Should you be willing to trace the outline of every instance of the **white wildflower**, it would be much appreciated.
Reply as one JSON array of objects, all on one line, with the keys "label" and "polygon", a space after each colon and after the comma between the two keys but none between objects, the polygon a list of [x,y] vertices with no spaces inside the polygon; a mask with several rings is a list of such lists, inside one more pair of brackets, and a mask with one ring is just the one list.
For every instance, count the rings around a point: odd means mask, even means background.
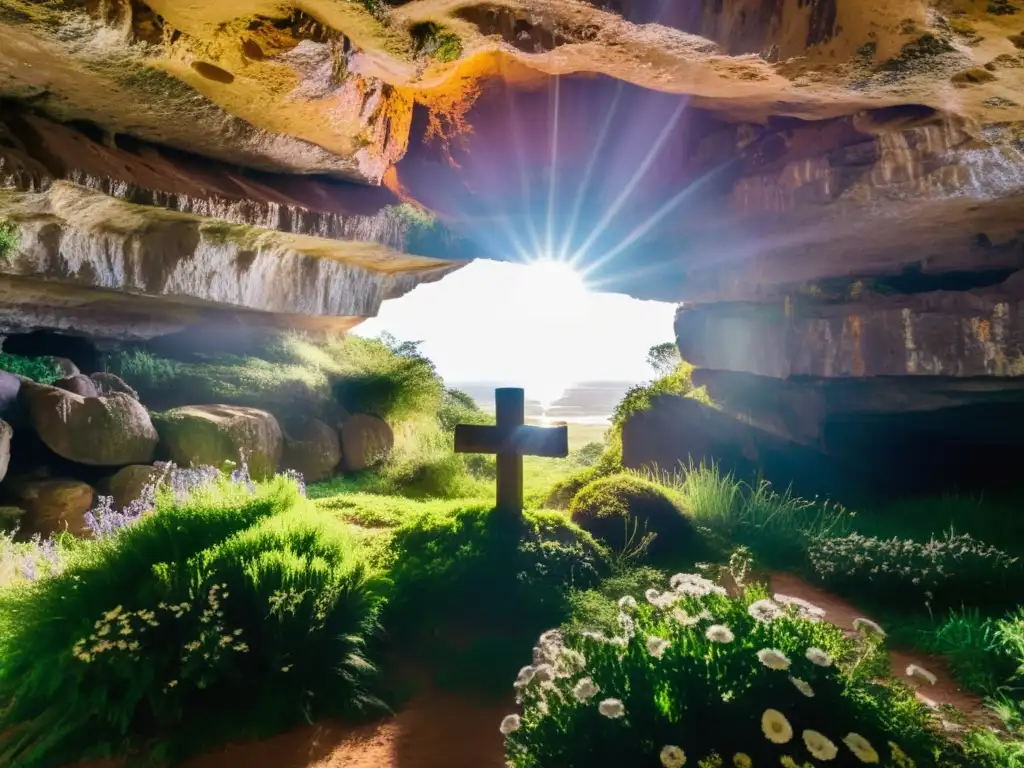
[{"label": "white wildflower", "polygon": [[829,655],[824,650],[814,647],[809,647],[805,653],[805,657],[813,664],[817,666],[826,668],[831,666],[833,661]]},{"label": "white wildflower", "polygon": [[505,717],[500,724],[500,731],[503,735],[507,736],[519,730],[521,726],[521,719],[519,715],[512,714]]},{"label": "white wildflower", "polygon": [[907,677],[919,680],[926,682],[930,685],[935,685],[937,678],[934,674],[920,666],[915,664],[910,664],[905,671]]},{"label": "white wildflower", "polygon": [[554,677],[554,668],[549,664],[544,663],[534,666],[534,678],[539,682],[546,682],[552,680]]},{"label": "white wildflower", "polygon": [[660,753],[660,759],[661,763],[664,768],[681,768],[686,762],[686,757],[684,752],[680,747],[672,745],[668,745],[663,747]]},{"label": "white wildflower", "polygon": [[867,764],[877,764],[880,760],[880,756],[867,739],[855,733],[849,733],[843,740],[844,744],[848,747],[858,760]]},{"label": "white wildflower", "polygon": [[654,657],[658,659],[662,658],[665,651],[670,645],[670,641],[664,639],[656,636],[649,636],[646,642],[646,646],[649,653]]},{"label": "white wildflower", "polygon": [[536,670],[532,665],[529,665],[524,667],[520,670],[514,685],[516,687],[523,687],[528,685],[534,678]]},{"label": "white wildflower", "polygon": [[170,680],[168,684],[167,688],[172,688],[177,686],[178,682],[177,680]]},{"label": "white wildflower", "polygon": [[819,760],[828,761],[834,759],[838,753],[838,749],[834,743],[822,734],[813,730],[804,730],[802,736],[803,740],[806,747],[813,757]]},{"label": "white wildflower", "polygon": [[790,680],[800,693],[809,698],[814,697],[814,692],[810,684],[803,680],[802,679],[790,676]]},{"label": "white wildflower", "polygon": [[124,609],[120,604],[113,609],[103,614],[104,618],[108,621],[114,620],[120,613]]},{"label": "white wildflower", "polygon": [[886,638],[886,634],[882,627],[875,622],[862,616],[853,620],[853,628],[857,631],[869,635],[874,635],[882,638]]},{"label": "white wildflower", "polygon": [[624,716],[625,710],[623,702],[617,699],[609,698],[600,702],[599,707],[600,714],[611,719],[616,719]]},{"label": "white wildflower", "polygon": [[288,672],[292,669],[293,665],[289,664],[282,667],[281,670],[284,674]]},{"label": "white wildflower", "polygon": [[762,716],[761,723],[763,733],[768,740],[776,744],[784,744],[789,742],[793,736],[793,731],[791,725],[783,714],[777,710],[773,709],[766,709]]},{"label": "white wildflower", "polygon": [[757,654],[758,658],[762,664],[770,669],[780,671],[787,670],[791,665],[789,658],[782,652],[778,650],[765,648],[758,651]]},{"label": "white wildflower", "polygon": [[607,640],[609,645],[617,647],[621,649],[625,649],[628,645],[628,641],[625,637],[615,636]]},{"label": "white wildflower", "polygon": [[708,640],[717,643],[725,644],[733,642],[735,637],[732,631],[727,626],[715,624],[709,627],[705,633]]},{"label": "white wildflower", "polygon": [[622,611],[635,611],[637,607],[636,599],[628,595],[621,598],[618,603],[619,609]]},{"label": "white wildflower", "polygon": [[648,602],[654,605],[658,605],[659,600],[661,595],[657,589],[651,588],[645,591],[645,597]]},{"label": "white wildflower", "polygon": [[767,622],[779,617],[782,613],[781,609],[774,603],[769,600],[764,599],[753,602],[747,609],[748,613],[759,622]]},{"label": "white wildflower", "polygon": [[582,702],[588,700],[598,693],[600,689],[593,681],[590,677],[585,677],[577,682],[573,689],[573,695],[577,701]]}]

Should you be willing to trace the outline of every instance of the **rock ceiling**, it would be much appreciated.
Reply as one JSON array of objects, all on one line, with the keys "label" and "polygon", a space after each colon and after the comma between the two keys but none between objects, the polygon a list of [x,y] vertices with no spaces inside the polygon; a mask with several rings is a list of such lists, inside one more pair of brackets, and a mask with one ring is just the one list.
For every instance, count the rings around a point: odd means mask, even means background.
[{"label": "rock ceiling", "polygon": [[[725,303],[839,301],[870,305],[877,289],[903,279],[910,295],[941,288],[1002,292],[980,298],[986,320],[1016,293],[1000,283],[1023,265],[1018,228],[1024,178],[1024,12],[1013,0],[584,0],[395,0],[0,0],[0,213],[20,224],[23,256],[0,273],[0,292],[13,297],[24,280],[78,308],[121,302],[119,319],[93,323],[98,334],[149,335],[225,306],[239,316],[345,328],[421,281],[438,278],[469,257],[513,258],[548,251],[574,253],[600,286],[647,298],[708,304],[717,315],[690,317],[684,329],[714,321]],[[132,321],[155,296],[167,317],[143,333]],[[0,324],[28,327],[52,322],[9,307]],[[787,363],[761,365],[757,373],[823,368]],[[887,296],[884,312],[900,318],[908,302]]]}]

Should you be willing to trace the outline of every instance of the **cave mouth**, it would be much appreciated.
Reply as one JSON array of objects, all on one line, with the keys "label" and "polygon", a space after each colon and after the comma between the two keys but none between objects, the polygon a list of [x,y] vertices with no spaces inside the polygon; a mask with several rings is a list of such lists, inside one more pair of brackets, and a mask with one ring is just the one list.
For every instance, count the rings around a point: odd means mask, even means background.
[{"label": "cave mouth", "polygon": [[94,343],[85,337],[43,330],[7,335],[0,346],[3,352],[30,358],[47,357],[58,357],[67,359],[74,363],[83,374],[91,374],[101,370],[100,354]]}]

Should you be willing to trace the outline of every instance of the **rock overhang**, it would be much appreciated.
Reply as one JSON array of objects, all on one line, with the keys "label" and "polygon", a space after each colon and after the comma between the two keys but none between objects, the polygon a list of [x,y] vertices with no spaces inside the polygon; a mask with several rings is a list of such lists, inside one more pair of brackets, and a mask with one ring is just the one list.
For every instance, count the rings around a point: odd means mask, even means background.
[{"label": "rock overhang", "polygon": [[[578,2],[566,0],[304,2],[300,11],[266,0],[197,3],[178,0],[49,3],[0,0],[0,95],[19,102],[4,126],[22,142],[0,142],[8,185],[41,190],[40,176],[74,183],[135,204],[327,239],[379,242],[398,265],[401,251],[426,253],[446,264],[476,257],[519,258],[550,250],[577,254],[599,287],[647,298],[700,303],[782,301],[794,291],[820,290],[822,282],[903,274],[1020,268],[1014,219],[1024,181],[1020,154],[1024,60],[1017,48],[1023,15],[970,2],[816,0],[801,4],[746,0],[678,5],[629,0]],[[444,227],[424,228],[415,203],[438,215]],[[18,149],[33,162],[11,163]]]}]

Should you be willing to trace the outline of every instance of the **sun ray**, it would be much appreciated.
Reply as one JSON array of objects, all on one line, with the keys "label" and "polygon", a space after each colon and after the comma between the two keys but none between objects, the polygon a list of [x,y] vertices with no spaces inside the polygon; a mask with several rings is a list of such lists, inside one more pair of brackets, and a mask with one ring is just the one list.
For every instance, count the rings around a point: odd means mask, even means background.
[{"label": "sun ray", "polygon": [[733,160],[704,174],[661,206],[658,210],[626,236],[617,246],[589,263],[584,271],[585,275],[598,269],[612,260],[647,234],[666,216],[675,208],[716,176],[737,161]]},{"label": "sun ray", "polygon": [[545,253],[549,255],[553,253],[554,223],[554,212],[555,194],[558,165],[558,151],[560,114],[560,88],[561,78],[556,75],[554,93],[554,111],[552,125],[552,137],[550,177],[547,211]]},{"label": "sun ray", "polygon": [[607,211],[581,247],[577,249],[570,261],[577,264],[577,259],[589,249],[603,233],[641,181],[659,154],[661,149],[688,105],[688,99],[680,99],[680,104],[664,127],[651,149],[626,186]]},{"label": "sun ray", "polygon": [[615,96],[606,115],[595,146],[588,161],[582,181],[579,187],[570,218],[563,239],[559,254],[559,260],[566,260],[573,239],[579,215],[591,178],[615,115],[623,92],[623,83],[618,81]]},{"label": "sun ray", "polygon": [[532,253],[540,252],[540,243],[533,221],[530,204],[529,183],[526,172],[526,161],[521,132],[515,102],[512,95],[512,89],[506,85],[504,89],[509,111],[509,115],[517,157],[519,164],[520,178],[526,224],[532,243]]}]

